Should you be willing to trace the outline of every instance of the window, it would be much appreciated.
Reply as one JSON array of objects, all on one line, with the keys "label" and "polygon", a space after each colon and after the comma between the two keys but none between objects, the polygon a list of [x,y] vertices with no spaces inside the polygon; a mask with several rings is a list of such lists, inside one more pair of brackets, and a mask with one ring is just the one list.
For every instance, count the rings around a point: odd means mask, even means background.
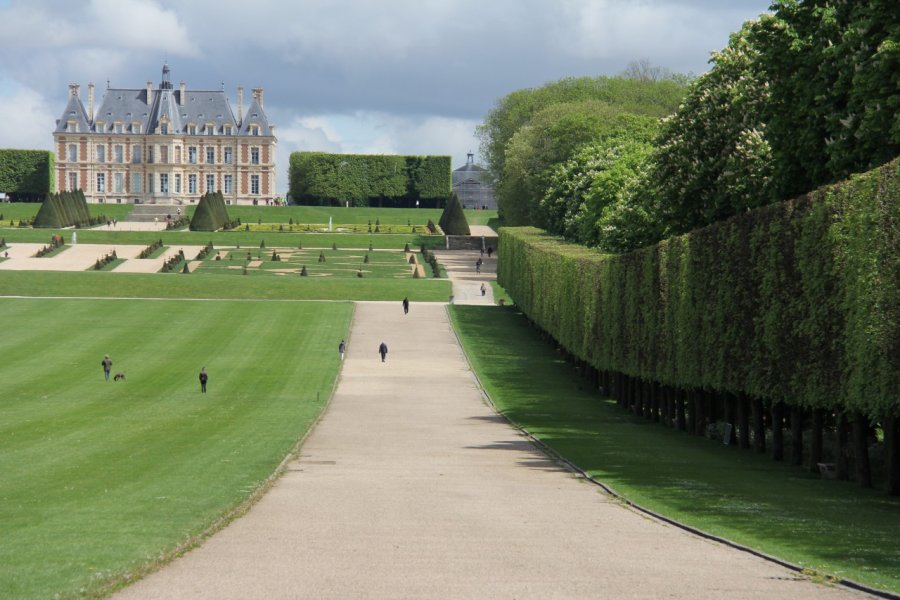
[{"label": "window", "polygon": [[215,175],[210,174],[206,176],[206,189],[207,193],[215,191]]},{"label": "window", "polygon": [[215,164],[215,147],[206,147],[206,164]]},{"label": "window", "polygon": [[260,184],[259,175],[251,175],[251,194],[260,194]]},{"label": "window", "polygon": [[138,173],[133,173],[131,179],[131,193],[135,194],[139,194],[143,192],[142,183],[142,175]]},{"label": "window", "polygon": [[132,126],[132,132],[135,133],[140,133],[141,131],[141,124],[139,123],[133,123]]},{"label": "window", "polygon": [[154,162],[154,147],[151,145],[147,147],[147,157],[146,161],[148,164]]},{"label": "window", "polygon": [[197,174],[192,174],[188,176],[188,194],[197,194]]},{"label": "window", "polygon": [[114,156],[115,162],[120,164],[124,162],[124,147],[121,145],[115,145],[114,148]]},{"label": "window", "polygon": [[147,192],[151,194],[155,193],[155,178],[154,174],[150,173],[147,178]]},{"label": "window", "polygon": [[141,158],[141,145],[134,145],[132,148],[132,164],[140,164],[142,159]]},{"label": "window", "polygon": [[114,191],[117,193],[124,193],[124,173],[114,173]]},{"label": "window", "polygon": [[191,164],[197,164],[197,147],[192,146],[188,148],[188,162]]},{"label": "window", "polygon": [[169,161],[169,150],[168,146],[160,146],[160,162],[166,165]]},{"label": "window", "polygon": [[122,134],[123,132],[123,124],[119,122],[118,122],[114,124],[114,132],[118,134]]},{"label": "window", "polygon": [[174,158],[174,162],[177,164],[181,164],[181,147],[176,145],[175,149]]},{"label": "window", "polygon": [[208,123],[205,128],[206,132],[207,135],[210,136],[215,134],[215,125],[210,123]]},{"label": "window", "polygon": [[98,163],[105,163],[105,145],[98,145],[96,148],[96,158]]},{"label": "window", "polygon": [[251,164],[257,165],[260,164],[260,153],[258,147],[251,147]]},{"label": "window", "polygon": [[74,191],[78,189],[77,173],[71,171],[68,175],[68,191]]},{"label": "window", "polygon": [[188,128],[188,134],[191,135],[196,135],[196,126],[194,125],[189,125]]},{"label": "window", "polygon": [[233,193],[233,175],[224,175],[224,193],[229,194]]},{"label": "window", "polygon": [[169,193],[169,175],[163,172],[160,176],[160,193],[167,194]]},{"label": "window", "polygon": [[258,136],[259,134],[259,127],[257,126],[251,126],[249,130],[251,136]]},{"label": "window", "polygon": [[177,195],[182,193],[182,178],[181,174],[176,173],[174,176],[174,187],[175,187],[174,191]]},{"label": "window", "polygon": [[105,173],[98,173],[96,176],[96,191],[99,193],[105,193]]},{"label": "window", "polygon": [[233,164],[233,149],[227,146],[224,150],[224,155],[223,160],[225,164]]},{"label": "window", "polygon": [[226,135],[231,135],[232,133],[232,129],[231,125],[227,125],[223,126],[223,133]]},{"label": "window", "polygon": [[77,162],[77,144],[68,144],[68,162]]},{"label": "window", "polygon": [[167,135],[168,133],[168,123],[164,123],[160,125],[160,134],[163,135]]},{"label": "window", "polygon": [[66,132],[71,133],[76,133],[78,132],[78,128],[77,123],[73,121],[68,121],[70,122],[67,122]]}]

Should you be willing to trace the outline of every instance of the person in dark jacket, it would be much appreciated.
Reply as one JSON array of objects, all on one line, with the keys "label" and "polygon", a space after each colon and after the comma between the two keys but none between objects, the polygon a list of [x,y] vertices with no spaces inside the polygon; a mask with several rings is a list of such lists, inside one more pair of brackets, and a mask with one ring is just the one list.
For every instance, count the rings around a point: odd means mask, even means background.
[{"label": "person in dark jacket", "polygon": [[103,369],[106,382],[109,381],[112,363],[108,353],[101,362]]},{"label": "person in dark jacket", "polygon": [[344,340],[342,340],[339,345],[339,349],[340,359],[342,362],[344,359],[344,355],[346,351],[346,344]]},{"label": "person in dark jacket", "polygon": [[408,297],[405,297],[402,302],[403,310],[404,310],[404,314],[408,314],[409,310],[409,302]]},{"label": "person in dark jacket", "polygon": [[380,346],[378,351],[381,356],[382,363],[383,362],[385,362],[386,354],[388,353],[388,349],[386,344],[385,342],[381,342]]},{"label": "person in dark jacket", "polygon": [[201,386],[201,392],[206,394],[206,389],[207,385],[208,377],[205,367],[202,367],[199,375],[199,379]]}]

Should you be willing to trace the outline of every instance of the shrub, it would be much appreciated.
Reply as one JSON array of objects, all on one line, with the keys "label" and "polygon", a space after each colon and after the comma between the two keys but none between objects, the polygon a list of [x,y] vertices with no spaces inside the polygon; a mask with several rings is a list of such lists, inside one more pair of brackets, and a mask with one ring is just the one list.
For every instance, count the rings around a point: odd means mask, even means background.
[{"label": "shrub", "polygon": [[322,263],[326,262],[326,258],[324,254],[324,251],[320,251],[320,256],[319,254],[318,262]]},{"label": "shrub", "polygon": [[304,265],[301,270],[300,272],[300,276],[304,276],[304,277],[308,276],[308,274],[307,267]]},{"label": "shrub", "polygon": [[450,197],[438,223],[440,227],[446,235],[470,235],[470,229],[461,204],[457,195],[454,192]]},{"label": "shrub", "polygon": [[231,223],[223,196],[221,192],[208,192],[201,197],[192,219],[189,227],[191,231],[216,231],[223,228],[226,223]]}]

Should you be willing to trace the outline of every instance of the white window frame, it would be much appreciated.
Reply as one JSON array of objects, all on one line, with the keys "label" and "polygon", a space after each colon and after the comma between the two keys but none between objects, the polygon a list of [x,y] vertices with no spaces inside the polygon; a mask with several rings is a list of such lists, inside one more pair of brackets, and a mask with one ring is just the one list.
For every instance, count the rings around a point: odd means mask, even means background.
[{"label": "white window frame", "polygon": [[78,172],[68,172],[68,191],[76,191],[78,188]]},{"label": "white window frame", "polygon": [[116,163],[120,164],[124,163],[124,145],[118,144],[114,146],[114,158]]},{"label": "white window frame", "polygon": [[206,192],[209,193],[215,192],[215,175],[211,174],[207,174],[205,180],[206,178]]},{"label": "white window frame", "polygon": [[141,146],[138,144],[132,146],[132,164],[141,164],[142,160]]},{"label": "white window frame", "polygon": [[223,178],[223,194],[233,194],[233,176],[229,174],[225,174]]},{"label": "white window frame", "polygon": [[188,146],[188,164],[197,164],[197,160],[198,150],[196,146]]},{"label": "white window frame", "polygon": [[250,176],[251,182],[251,195],[260,195],[260,176],[255,174]]},{"label": "white window frame", "polygon": [[188,194],[197,194],[197,174],[188,174]]},{"label": "white window frame", "polygon": [[251,147],[250,152],[250,163],[256,165],[260,164],[260,147]]},{"label": "white window frame", "polygon": [[233,164],[233,148],[229,147],[225,147],[223,150],[223,160],[224,164]]},{"label": "white window frame", "polygon": [[67,148],[68,152],[68,162],[78,162],[78,145],[74,143],[70,143]]},{"label": "white window frame", "polygon": [[169,194],[169,175],[166,173],[162,173],[159,175],[160,181],[160,193],[165,194]]},{"label": "white window frame", "polygon": [[96,163],[106,163],[105,156],[105,145],[100,144],[95,147],[96,157]]},{"label": "white window frame", "polygon": [[116,172],[114,175],[114,192],[120,194],[124,193],[124,173],[120,172]]},{"label": "white window frame", "polygon": [[174,175],[174,194],[182,194],[182,176],[179,172]]},{"label": "white window frame", "polygon": [[206,156],[206,164],[215,164],[215,147],[211,146],[207,146],[205,154]]},{"label": "white window frame", "polygon": [[106,189],[105,173],[96,173],[96,189],[97,193],[105,193]]},{"label": "white window frame", "polygon": [[131,194],[143,194],[143,188],[142,173],[132,173],[131,182]]}]

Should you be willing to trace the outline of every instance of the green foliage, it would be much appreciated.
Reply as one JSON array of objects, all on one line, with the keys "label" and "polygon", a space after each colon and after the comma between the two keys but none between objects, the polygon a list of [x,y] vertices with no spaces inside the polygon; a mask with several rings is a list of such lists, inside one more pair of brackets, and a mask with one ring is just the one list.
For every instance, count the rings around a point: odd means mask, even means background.
[{"label": "green foliage", "polygon": [[438,224],[443,231],[445,235],[470,235],[470,228],[458,197],[455,193],[452,193],[442,214]]},{"label": "green foliage", "polygon": [[533,228],[501,229],[498,279],[522,310],[569,351],[598,369],[618,372],[667,385],[742,394],[810,408],[835,408],[862,412],[874,420],[900,413],[900,371],[895,366],[900,350],[900,244],[896,200],[900,187],[900,158],[879,169],[797,199],[768,206],[628,254],[611,256],[570,244]]},{"label": "green foliage", "polygon": [[49,194],[44,201],[35,217],[34,228],[55,228],[88,226],[102,220],[102,216],[91,218],[83,192],[80,190],[72,192],[62,192],[58,194]]},{"label": "green foliage", "polygon": [[291,197],[295,203],[312,205],[343,206],[347,203],[354,207],[376,206],[407,207],[415,206],[417,201],[423,206],[437,207],[441,205],[451,191],[451,164],[449,156],[359,155],[312,152],[293,152],[290,158],[289,177]]},{"label": "green foliage", "polygon": [[43,200],[45,196],[54,191],[54,156],[52,152],[33,150],[0,149],[0,192],[4,192],[20,200],[36,201]]},{"label": "green foliage", "polygon": [[231,223],[227,210],[222,192],[208,192],[201,197],[190,223],[190,231],[216,231]]}]

